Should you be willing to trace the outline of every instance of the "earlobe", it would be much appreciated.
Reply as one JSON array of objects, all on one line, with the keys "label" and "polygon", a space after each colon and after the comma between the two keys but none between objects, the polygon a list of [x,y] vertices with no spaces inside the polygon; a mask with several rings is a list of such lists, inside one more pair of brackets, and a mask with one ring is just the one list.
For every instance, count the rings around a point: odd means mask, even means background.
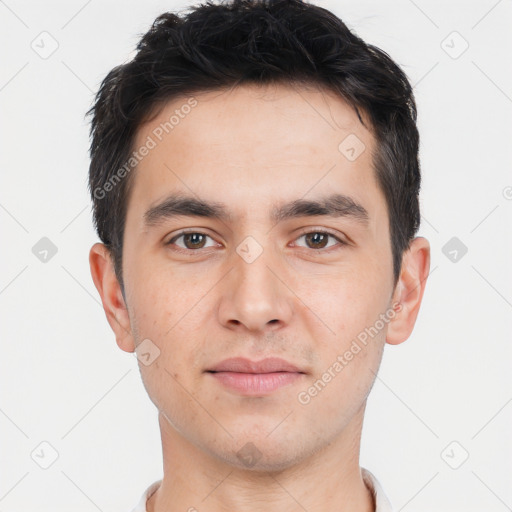
[{"label": "earlobe", "polygon": [[394,345],[399,344],[407,340],[412,332],[418,315],[430,268],[430,245],[427,239],[421,237],[417,237],[412,240],[408,250],[404,252],[400,277],[394,292],[392,301],[392,305],[400,303],[400,307],[396,308],[397,312],[393,319],[389,322],[386,338],[386,342]]},{"label": "earlobe", "polygon": [[116,337],[116,342],[121,349],[127,352],[134,352],[135,348],[128,312],[122,293],[120,285],[114,270],[113,264],[109,249],[103,243],[96,243],[91,248],[89,255],[89,261],[92,278],[101,298],[103,307],[108,321]]}]

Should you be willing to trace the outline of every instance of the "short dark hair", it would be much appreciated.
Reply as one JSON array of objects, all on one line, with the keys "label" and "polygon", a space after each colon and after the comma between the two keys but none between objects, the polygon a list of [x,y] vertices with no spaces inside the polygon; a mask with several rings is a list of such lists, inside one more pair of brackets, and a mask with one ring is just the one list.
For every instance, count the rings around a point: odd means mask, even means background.
[{"label": "short dark hair", "polygon": [[125,164],[130,160],[137,128],[160,106],[176,97],[246,84],[312,84],[336,93],[354,109],[364,126],[360,110],[368,116],[376,143],[373,160],[377,181],[385,197],[388,210],[395,285],[399,277],[403,254],[418,230],[420,222],[419,202],[420,172],[418,155],[419,136],[416,124],[417,111],[412,88],[405,74],[384,51],[365,42],[348,29],[341,20],[328,10],[299,0],[232,0],[216,4],[210,1],[191,8],[189,12],[180,16],[170,12],[160,15],[137,45],[136,55],[131,61],[113,68],[104,79],[88,115],[92,115],[91,128],[89,187],[93,203],[94,224],[101,241],[109,248],[118,280],[124,293],[122,270],[122,252],[127,205],[133,178]]}]

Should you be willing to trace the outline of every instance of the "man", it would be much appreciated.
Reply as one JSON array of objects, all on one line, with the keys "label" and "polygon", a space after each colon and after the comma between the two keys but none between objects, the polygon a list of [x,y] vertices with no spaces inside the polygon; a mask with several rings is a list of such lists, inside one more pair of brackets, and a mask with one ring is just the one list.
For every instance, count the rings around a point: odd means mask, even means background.
[{"label": "man", "polygon": [[380,364],[385,343],[400,344],[411,335],[421,302],[430,265],[430,243],[416,234],[420,218],[418,200],[420,181],[416,109],[411,87],[405,75],[384,52],[363,42],[329,11],[297,0],[236,1],[198,6],[182,17],[169,13],[161,15],[140,42],[133,60],[112,70],[104,80],[93,106],[90,181],[96,228],[101,239],[90,251],[91,273],[120,349],[137,354],[145,389],[158,410],[163,452],[163,478],[147,488],[134,511],[295,511],[384,512],[392,509],[375,476],[359,465],[360,438],[366,402]]}]

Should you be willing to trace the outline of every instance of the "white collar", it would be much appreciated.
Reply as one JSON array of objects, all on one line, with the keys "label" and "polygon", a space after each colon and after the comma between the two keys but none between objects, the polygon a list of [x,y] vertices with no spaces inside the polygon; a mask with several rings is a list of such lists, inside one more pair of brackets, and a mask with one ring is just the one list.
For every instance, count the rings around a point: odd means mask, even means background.
[{"label": "white collar", "polygon": [[[371,491],[375,501],[375,512],[393,512],[391,505],[380,484],[374,475],[368,470],[364,468],[361,468],[362,477],[365,484]],[[146,503],[150,496],[157,490],[163,480],[157,480],[149,486],[141,497],[138,503],[132,512],[147,512]]]}]

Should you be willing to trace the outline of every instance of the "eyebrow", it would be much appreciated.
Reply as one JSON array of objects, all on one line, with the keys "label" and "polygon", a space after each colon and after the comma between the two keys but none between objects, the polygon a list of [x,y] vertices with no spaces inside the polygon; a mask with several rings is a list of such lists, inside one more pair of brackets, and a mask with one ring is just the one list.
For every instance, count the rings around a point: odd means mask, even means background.
[{"label": "eyebrow", "polygon": [[[270,220],[275,223],[294,218],[316,216],[349,217],[367,226],[369,219],[369,215],[366,209],[352,198],[343,194],[332,194],[312,200],[299,199],[280,205],[274,205],[271,211]],[[144,213],[144,225],[149,228],[175,217],[183,216],[200,217],[215,219],[225,222],[231,222],[234,218],[224,203],[203,200],[195,197],[181,194],[172,194],[151,208]]]}]

